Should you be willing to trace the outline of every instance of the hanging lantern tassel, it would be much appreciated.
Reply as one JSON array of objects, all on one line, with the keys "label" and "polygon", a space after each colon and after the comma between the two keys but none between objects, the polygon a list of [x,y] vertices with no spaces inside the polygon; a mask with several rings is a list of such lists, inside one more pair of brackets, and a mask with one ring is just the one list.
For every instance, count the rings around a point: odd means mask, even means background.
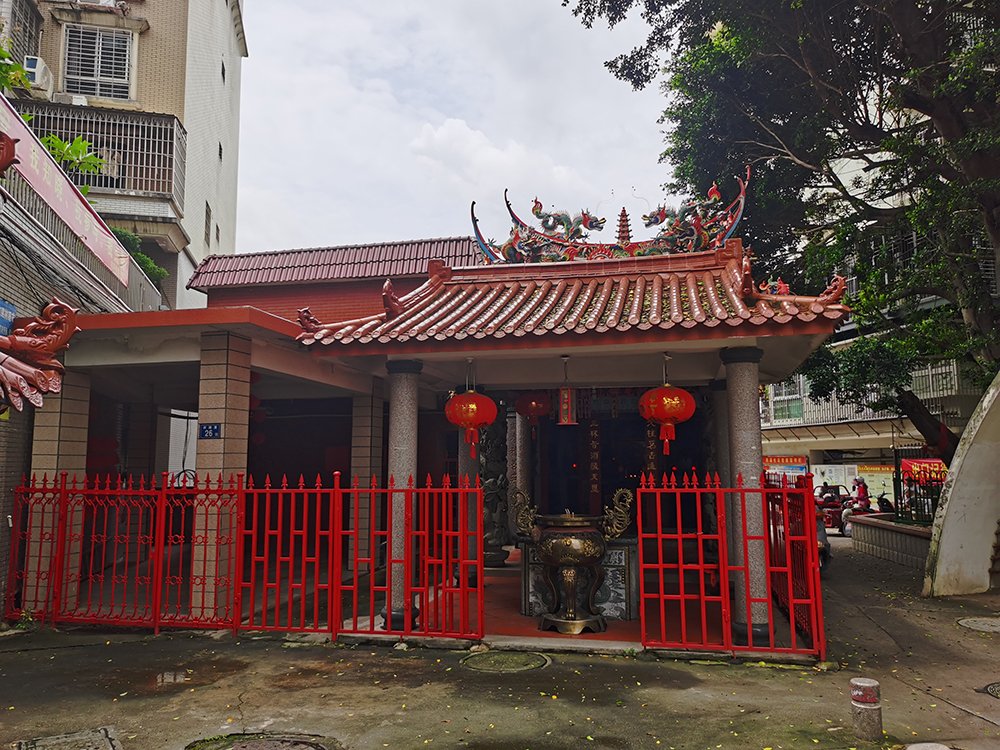
[{"label": "hanging lantern tassel", "polygon": [[470,452],[471,458],[476,458],[476,447],[475,447],[479,440],[479,433],[477,428],[467,428],[465,431],[465,442],[470,445]]},{"label": "hanging lantern tassel", "polygon": [[663,442],[664,446],[663,451],[663,455],[669,455],[669,441],[675,439],[674,423],[665,423],[661,425],[660,434],[660,438]]}]

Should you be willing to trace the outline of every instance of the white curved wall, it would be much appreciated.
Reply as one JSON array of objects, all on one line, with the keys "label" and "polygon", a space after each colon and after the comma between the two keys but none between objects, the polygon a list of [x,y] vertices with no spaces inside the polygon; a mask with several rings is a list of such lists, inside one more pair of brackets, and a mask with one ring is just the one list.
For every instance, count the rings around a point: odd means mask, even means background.
[{"label": "white curved wall", "polygon": [[979,593],[990,589],[990,563],[1000,518],[1000,377],[998,375],[980,402],[964,432],[949,471],[935,519],[924,584],[924,596],[940,596]]}]

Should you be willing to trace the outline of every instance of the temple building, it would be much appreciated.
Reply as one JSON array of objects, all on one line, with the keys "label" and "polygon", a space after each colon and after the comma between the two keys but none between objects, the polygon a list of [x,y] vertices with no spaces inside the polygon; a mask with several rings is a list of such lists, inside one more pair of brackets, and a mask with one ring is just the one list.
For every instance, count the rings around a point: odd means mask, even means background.
[{"label": "temple building", "polygon": [[[206,310],[85,315],[64,362],[80,387],[113,394],[127,408],[197,414],[196,474],[240,480],[218,493],[242,503],[235,550],[193,555],[216,565],[208,619],[241,627],[283,627],[282,596],[289,596],[288,628],[477,637],[498,633],[519,617],[534,630],[542,613],[559,637],[611,637],[650,645],[824,653],[814,524],[803,515],[809,488],[763,474],[759,386],[784,380],[848,317],[841,277],[816,298],[760,288],[753,278],[753,255],[735,234],[747,186],[741,180],[739,197],[724,207],[719,189],[674,211],[661,208],[641,218],[653,239],[633,241],[629,215],[622,209],[613,242],[588,241],[606,222],[585,212],[576,216],[532,207],[541,229],[521,220],[509,202],[512,235],[501,245],[484,240],[473,212],[474,237],[208,257],[187,285],[208,295]],[[177,521],[176,544],[223,526],[211,506]],[[567,542],[593,554],[574,563],[556,562],[554,547]],[[170,484],[162,456],[149,449],[145,476]]]}]

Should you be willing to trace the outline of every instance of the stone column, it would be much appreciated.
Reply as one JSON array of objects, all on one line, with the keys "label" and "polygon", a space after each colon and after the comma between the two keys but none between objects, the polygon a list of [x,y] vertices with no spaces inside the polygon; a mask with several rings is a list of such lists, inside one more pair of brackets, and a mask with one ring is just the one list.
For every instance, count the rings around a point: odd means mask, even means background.
[{"label": "stone column", "polygon": [[[767,579],[764,504],[760,492],[745,494],[742,504],[738,495],[733,497],[733,513],[729,528],[735,550],[731,562],[736,565],[743,565],[744,534],[763,538],[747,541],[747,561],[748,581],[741,575],[735,576],[736,590],[733,610],[733,633],[737,643],[745,646],[751,636],[754,644],[764,645],[768,643],[769,627],[767,612],[768,583]],[[763,467],[762,454],[758,365],[764,353],[758,347],[736,347],[723,349],[720,355],[726,370],[731,480],[735,483],[741,478],[743,487],[757,489]],[[761,600],[750,605],[748,622],[748,603],[751,598]]]},{"label": "stone column", "polygon": [[[202,333],[198,415],[199,433],[196,468],[200,485],[205,490],[196,496],[193,511],[193,539],[200,540],[192,545],[192,580],[190,605],[193,616],[200,618],[223,617],[225,608],[234,600],[235,572],[235,544],[238,510],[237,503],[229,500],[228,489],[237,479],[237,474],[246,474],[249,425],[250,381],[250,339],[227,332],[212,331]],[[216,437],[200,437],[203,428]]]},{"label": "stone column", "polygon": [[[382,464],[384,401],[382,379],[374,377],[371,394],[353,397],[352,411],[351,476],[341,478],[341,487],[351,486],[356,478],[360,488],[370,487],[374,476],[381,486],[385,486],[388,477],[380,476]],[[371,551],[372,543],[371,531],[381,527],[380,503],[374,502],[367,495],[356,499],[362,503],[359,509],[357,534],[358,556],[368,558]],[[353,570],[354,549],[348,549],[348,564]],[[353,508],[350,508],[348,517],[354,519]]]},{"label": "stone column", "polygon": [[484,515],[481,536],[483,540],[483,558],[485,567],[503,567],[509,553],[503,546],[508,543],[510,537],[507,531],[507,507],[508,491],[507,468],[507,437],[506,433],[507,421],[498,417],[493,423],[481,429],[480,446],[480,459],[483,494],[483,509]]},{"label": "stone column", "polygon": [[[419,375],[422,369],[422,362],[414,360],[395,360],[387,362],[389,403],[388,481],[392,481],[396,490],[391,494],[390,507],[390,554],[392,558],[403,559],[406,550],[405,517],[408,495],[408,484],[412,478],[414,488],[417,484],[418,391]],[[392,629],[400,630],[404,629],[406,582],[404,578],[405,570],[402,563],[392,564],[390,572],[391,577],[390,598],[383,615]],[[414,610],[412,614],[414,620],[418,613]]]},{"label": "stone column", "polygon": [[[68,370],[64,375],[61,393],[45,394],[43,407],[35,411],[32,439],[31,472],[40,483],[43,479],[58,489],[65,471],[67,488],[72,488],[74,481],[81,486],[85,482],[91,387],[90,375]],[[25,574],[22,607],[29,610],[38,609],[50,612],[49,604],[54,593],[50,587],[55,578],[49,566],[58,544],[60,511],[58,491],[52,505],[43,510],[38,507],[29,519],[24,566]],[[78,504],[67,506],[64,526],[67,563],[63,570],[80,570],[84,527],[84,508]],[[63,580],[60,594],[63,600],[75,606],[79,584]]]},{"label": "stone column", "polygon": [[[508,407],[506,413],[506,427],[507,475],[508,492],[512,489],[518,487],[518,454],[517,431],[517,413],[513,407]],[[508,537],[513,540],[518,533],[508,504],[507,523]]]},{"label": "stone column", "polygon": [[[528,416],[516,415],[517,477],[516,486],[528,495],[532,496],[531,451],[531,429]],[[537,498],[531,499],[537,503]]]},{"label": "stone column", "polygon": [[[728,399],[725,380],[716,380],[709,384],[712,400],[714,451],[716,462],[716,470],[719,476],[720,483],[723,488],[732,488],[731,462],[729,436],[729,418]],[[724,500],[725,506],[725,516],[728,528],[734,523],[734,496],[730,493],[726,493]],[[727,537],[727,550],[730,561],[735,559],[734,537],[731,527]]]}]

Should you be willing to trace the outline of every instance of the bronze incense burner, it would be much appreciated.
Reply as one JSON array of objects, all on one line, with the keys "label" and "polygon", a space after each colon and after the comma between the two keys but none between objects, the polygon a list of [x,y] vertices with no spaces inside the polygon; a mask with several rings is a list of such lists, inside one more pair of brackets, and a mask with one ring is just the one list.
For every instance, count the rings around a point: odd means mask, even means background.
[{"label": "bronze incense burner", "polygon": [[605,619],[595,603],[595,597],[604,581],[605,574],[602,562],[606,549],[606,541],[620,535],[628,525],[630,508],[633,498],[631,491],[620,489],[615,495],[611,506],[606,508],[603,516],[584,516],[571,513],[539,516],[525,493],[519,489],[512,492],[511,504],[517,525],[522,534],[532,537],[539,559],[545,564],[543,578],[552,595],[552,608],[541,618],[540,629],[555,628],[559,633],[577,635],[588,627],[594,632],[603,632],[607,627]]}]

